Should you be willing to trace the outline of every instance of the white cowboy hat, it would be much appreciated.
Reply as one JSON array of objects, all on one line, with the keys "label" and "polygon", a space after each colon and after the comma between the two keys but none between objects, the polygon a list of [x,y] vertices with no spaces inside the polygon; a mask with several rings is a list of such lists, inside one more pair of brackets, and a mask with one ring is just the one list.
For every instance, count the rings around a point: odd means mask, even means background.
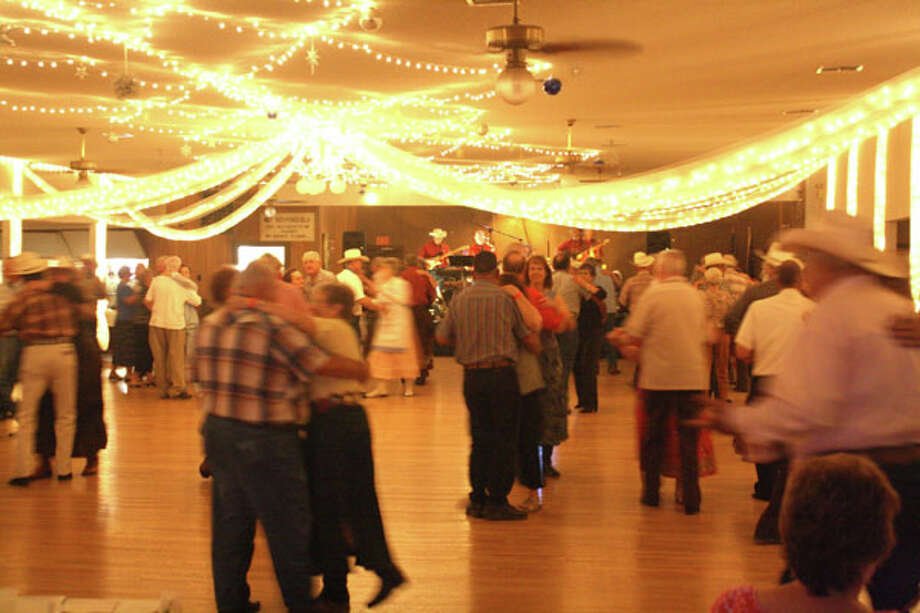
[{"label": "white cowboy hat", "polygon": [[435,238],[444,238],[447,236],[447,232],[440,228],[434,228],[428,235]]},{"label": "white cowboy hat", "polygon": [[15,274],[22,275],[27,275],[39,273],[48,269],[47,261],[34,252],[23,252],[15,258],[14,266]]},{"label": "white cowboy hat", "polygon": [[871,273],[893,278],[909,278],[909,268],[906,260],[896,254],[883,252],[874,248],[872,228],[858,219],[840,212],[827,212],[813,229],[798,228],[784,232],[778,237],[782,248],[799,253],[803,251],[819,251],[849,263]]},{"label": "white cowboy hat", "polygon": [[655,257],[648,255],[645,252],[639,251],[634,253],[633,260],[633,265],[638,268],[646,268],[652,266],[655,261]]},{"label": "white cowboy hat", "polygon": [[703,268],[709,268],[715,266],[721,265],[725,265],[726,262],[721,253],[717,252],[713,252],[705,255],[702,264]]},{"label": "white cowboy hat", "polygon": [[780,242],[774,241],[770,246],[767,254],[755,249],[755,254],[767,264],[776,267],[780,266],[784,261],[795,261],[802,269],[803,265],[801,260],[795,257],[792,252],[786,251],[781,248]]},{"label": "white cowboy hat", "polygon": [[739,264],[737,258],[732,254],[723,254],[724,264],[729,267],[733,268],[737,268]]},{"label": "white cowboy hat", "polygon": [[345,250],[343,257],[337,262],[340,264],[356,260],[361,260],[366,262],[370,261],[368,257],[364,256],[359,248],[353,248]]}]

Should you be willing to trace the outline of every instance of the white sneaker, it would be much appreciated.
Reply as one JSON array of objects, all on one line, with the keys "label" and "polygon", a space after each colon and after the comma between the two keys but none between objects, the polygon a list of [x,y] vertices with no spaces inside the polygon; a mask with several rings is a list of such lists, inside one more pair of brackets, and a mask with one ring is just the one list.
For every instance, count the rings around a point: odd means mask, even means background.
[{"label": "white sneaker", "polygon": [[375,387],[374,389],[364,394],[364,398],[377,398],[384,397],[388,396],[386,389],[382,387]]}]

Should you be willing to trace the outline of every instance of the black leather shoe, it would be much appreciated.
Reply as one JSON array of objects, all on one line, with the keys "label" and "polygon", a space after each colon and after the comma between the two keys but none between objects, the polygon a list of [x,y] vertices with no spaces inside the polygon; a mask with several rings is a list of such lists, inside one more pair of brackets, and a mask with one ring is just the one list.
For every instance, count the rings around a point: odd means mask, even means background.
[{"label": "black leather shoe", "polygon": [[68,481],[72,480],[73,476],[71,472],[67,474],[63,475],[58,475],[57,478],[58,481]]},{"label": "black leather shoe", "polygon": [[27,477],[16,477],[18,478],[13,478],[8,481],[9,486],[22,487],[27,487],[31,480]]},{"label": "black leather shoe", "polygon": [[482,518],[484,510],[484,503],[470,502],[466,508],[466,515],[471,517],[478,518]]},{"label": "black leather shoe", "polygon": [[687,515],[695,515],[700,513],[700,509],[699,506],[687,506],[685,505],[684,513]]},{"label": "black leather shoe", "polygon": [[594,409],[582,408],[580,412],[582,414],[594,413],[598,412],[598,409]]},{"label": "black leather shoe", "polygon": [[527,519],[527,513],[509,505],[507,502],[501,505],[495,505],[487,504],[483,512],[483,518],[487,520],[496,521],[514,521]]},{"label": "black leather shoe", "polygon": [[649,494],[643,494],[640,499],[640,503],[645,506],[654,507],[658,507],[660,503],[659,497],[657,494],[653,495]]},{"label": "black leather shoe", "polygon": [[182,400],[191,399],[193,396],[187,392],[185,391],[184,391],[179,394],[170,398],[174,399],[178,399]]},{"label": "black leather shoe", "polygon": [[397,567],[393,566],[388,570],[377,572],[381,579],[381,585],[379,590],[375,597],[367,604],[368,608],[373,608],[381,603],[390,596],[392,591],[406,582],[406,578]]},{"label": "black leather shoe", "polygon": [[544,465],[543,469],[544,477],[557,478],[561,477],[561,473],[552,465]]}]

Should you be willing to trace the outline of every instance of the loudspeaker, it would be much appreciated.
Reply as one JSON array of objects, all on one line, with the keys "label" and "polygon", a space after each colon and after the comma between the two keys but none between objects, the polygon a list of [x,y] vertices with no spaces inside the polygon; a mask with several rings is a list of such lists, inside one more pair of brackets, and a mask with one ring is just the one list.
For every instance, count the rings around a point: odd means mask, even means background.
[{"label": "loudspeaker", "polygon": [[671,237],[669,231],[658,231],[654,232],[647,232],[647,239],[646,254],[654,254],[667,249],[671,249]]},{"label": "loudspeaker", "polygon": [[366,237],[364,231],[343,231],[342,248],[343,251],[356,248],[361,250],[362,254],[366,252]]},{"label": "loudspeaker", "polygon": [[404,255],[404,250],[402,246],[378,245],[372,245],[367,248],[365,255],[371,258],[380,257],[393,257],[402,260]]}]

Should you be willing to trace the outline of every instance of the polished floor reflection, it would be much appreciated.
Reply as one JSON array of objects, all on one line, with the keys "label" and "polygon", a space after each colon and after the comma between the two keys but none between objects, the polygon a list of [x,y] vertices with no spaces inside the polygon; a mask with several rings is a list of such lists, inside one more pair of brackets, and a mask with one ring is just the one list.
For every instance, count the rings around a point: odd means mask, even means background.
[{"label": "polished floor reflection", "polygon": [[[483,612],[706,611],[722,589],[744,583],[769,583],[778,576],[781,564],[778,547],[755,546],[750,535],[763,503],[750,499],[754,470],[733,455],[729,438],[715,437],[719,473],[702,481],[702,514],[688,517],[671,504],[673,481],[666,480],[660,509],[640,508],[632,395],[627,375],[601,375],[599,414],[570,416],[570,440],[560,448],[557,465],[563,476],[546,487],[544,509],[525,522],[493,523],[465,518],[467,431],[459,368],[448,359],[439,359],[433,379],[412,398],[396,397],[366,401],[374,434],[378,491],[392,549],[412,582],[377,611],[410,612]],[[155,389],[131,390],[105,381],[110,440],[99,476],[62,483],[43,481],[21,490],[0,485],[0,585],[28,594],[62,594],[85,597],[157,597],[164,591],[176,593],[188,612],[213,611],[209,559],[209,484],[196,473],[200,456],[199,415],[195,401],[160,400]],[[269,613],[284,611],[264,540],[260,535],[250,576],[254,596]],[[374,575],[358,569],[350,581],[355,612],[361,610],[377,584]],[[0,438],[0,463],[8,474],[12,466],[14,438]],[[512,500],[524,498],[516,488]]]}]

